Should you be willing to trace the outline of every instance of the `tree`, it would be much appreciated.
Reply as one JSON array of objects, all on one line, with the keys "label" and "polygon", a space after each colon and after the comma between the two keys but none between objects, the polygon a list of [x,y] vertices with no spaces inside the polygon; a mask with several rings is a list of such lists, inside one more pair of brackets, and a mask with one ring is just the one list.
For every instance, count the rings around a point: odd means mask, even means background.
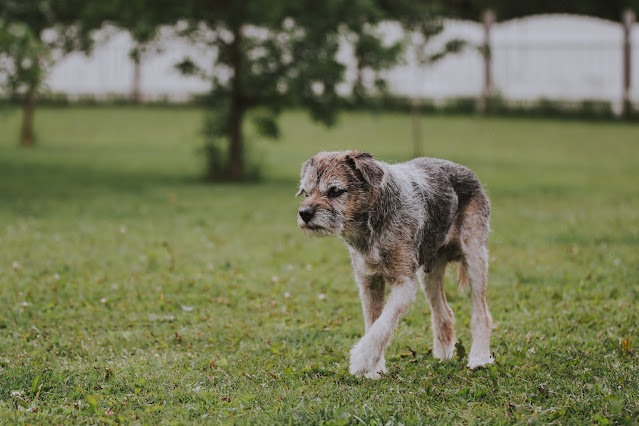
[{"label": "tree", "polygon": [[[217,53],[213,72],[206,73],[189,57],[177,66],[183,73],[202,75],[211,80],[210,105],[211,115],[206,125],[209,178],[239,180],[251,177],[246,162],[246,152],[243,124],[248,113],[260,135],[275,138],[279,135],[277,116],[286,106],[299,106],[308,110],[312,118],[327,125],[335,123],[337,112],[345,97],[361,98],[384,89],[384,82],[379,73],[399,61],[402,42],[387,43],[377,25],[385,20],[397,20],[409,28],[419,28],[423,16],[431,11],[419,2],[400,0],[395,1],[357,0],[282,0],[266,2],[255,0],[213,3],[203,0],[192,0],[184,3],[185,8],[182,14],[190,23],[188,35],[205,43]],[[352,47],[354,76],[350,75],[346,65],[337,59],[338,51]],[[355,80],[349,85],[346,81],[349,76]]]},{"label": "tree", "polygon": [[75,50],[89,50],[88,26],[82,22],[83,12],[90,3],[80,0],[42,0],[36,1],[4,0],[0,5],[0,87],[8,96],[21,98],[23,103],[23,120],[20,141],[21,145],[26,147],[34,145],[33,125],[35,109],[39,92],[42,88],[48,70],[58,54]]},{"label": "tree", "polygon": [[33,118],[37,93],[42,84],[49,59],[48,51],[28,26],[20,23],[8,24],[0,21],[0,81],[3,85],[7,96],[10,97],[20,95],[24,97],[23,112],[23,120],[20,139],[21,145],[28,147],[33,145]]}]

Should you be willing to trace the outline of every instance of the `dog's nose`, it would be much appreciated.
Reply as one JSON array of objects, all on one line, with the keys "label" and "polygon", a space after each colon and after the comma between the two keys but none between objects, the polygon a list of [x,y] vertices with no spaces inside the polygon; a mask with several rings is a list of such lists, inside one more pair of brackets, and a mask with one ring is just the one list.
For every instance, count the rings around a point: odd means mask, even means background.
[{"label": "dog's nose", "polygon": [[299,216],[307,223],[311,220],[315,212],[314,208],[310,206],[304,206],[299,209]]}]

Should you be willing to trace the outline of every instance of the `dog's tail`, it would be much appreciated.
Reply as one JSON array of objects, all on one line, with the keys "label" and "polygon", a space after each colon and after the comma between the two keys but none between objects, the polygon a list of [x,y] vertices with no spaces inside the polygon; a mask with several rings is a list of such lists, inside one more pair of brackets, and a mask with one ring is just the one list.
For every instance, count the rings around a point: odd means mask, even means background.
[{"label": "dog's tail", "polygon": [[460,292],[462,292],[466,290],[468,286],[469,281],[468,283],[467,269],[463,262],[458,262],[457,265],[457,273],[458,287]]}]

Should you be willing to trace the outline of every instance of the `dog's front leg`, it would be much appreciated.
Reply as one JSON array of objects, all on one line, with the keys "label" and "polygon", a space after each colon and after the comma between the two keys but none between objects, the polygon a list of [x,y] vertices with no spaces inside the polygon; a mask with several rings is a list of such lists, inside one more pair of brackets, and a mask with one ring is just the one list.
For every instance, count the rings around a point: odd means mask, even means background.
[{"label": "dog's front leg", "polygon": [[352,349],[350,355],[350,373],[356,376],[363,376],[376,380],[380,375],[377,369],[380,362],[383,358],[384,352],[390,341],[392,334],[400,319],[405,314],[416,295],[417,285],[415,278],[403,278],[393,283],[387,302],[380,315],[367,330],[365,335]]},{"label": "dog's front leg", "polygon": [[[383,277],[378,274],[371,274],[355,269],[355,275],[356,281],[358,285],[365,325],[365,331],[367,334],[375,322],[380,316],[384,307],[385,289],[385,283]],[[372,374],[378,377],[380,373],[386,373],[385,359],[383,353],[376,365]]]},{"label": "dog's front leg", "polygon": [[369,330],[381,314],[384,306],[385,288],[385,283],[381,275],[364,275],[356,273],[356,281],[358,285],[365,325],[366,333]]}]

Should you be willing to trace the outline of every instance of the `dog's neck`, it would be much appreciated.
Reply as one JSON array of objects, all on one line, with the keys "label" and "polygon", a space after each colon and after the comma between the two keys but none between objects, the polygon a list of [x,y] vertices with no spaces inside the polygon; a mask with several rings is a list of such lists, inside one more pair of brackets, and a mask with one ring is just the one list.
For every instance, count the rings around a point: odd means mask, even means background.
[{"label": "dog's neck", "polygon": [[[370,251],[375,241],[381,241],[380,237],[384,230],[384,224],[375,217],[380,214],[378,204],[377,206],[378,193],[371,193],[370,204],[365,208],[361,209],[361,213],[351,219],[340,234],[340,236],[346,243],[350,247],[363,255],[367,255]],[[387,211],[386,214],[392,214],[392,212]]]},{"label": "dog's neck", "polygon": [[370,221],[369,219],[370,213],[366,212],[359,215],[349,222],[349,225],[340,233],[340,237],[344,240],[347,245],[358,252],[364,254],[368,252],[370,248],[372,239],[374,232],[370,225]]}]

